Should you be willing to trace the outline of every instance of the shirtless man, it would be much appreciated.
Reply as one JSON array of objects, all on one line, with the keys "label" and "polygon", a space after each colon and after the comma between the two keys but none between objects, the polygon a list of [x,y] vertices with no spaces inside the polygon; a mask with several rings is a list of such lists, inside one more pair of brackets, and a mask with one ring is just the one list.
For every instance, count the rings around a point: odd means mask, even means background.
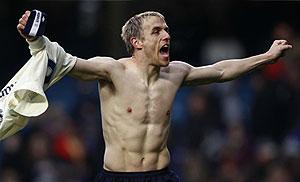
[{"label": "shirtless man", "polygon": [[[109,57],[96,57],[86,60],[77,58],[76,63],[70,75],[83,80],[95,80],[99,82],[99,92],[101,103],[102,122],[105,145],[104,163],[102,172],[98,179],[100,181],[169,181],[180,181],[175,173],[168,169],[170,161],[170,155],[167,146],[167,142],[170,126],[170,114],[174,98],[178,89],[183,86],[194,86],[216,82],[223,82],[232,80],[264,64],[272,63],[286,51],[293,47],[284,40],[275,40],[269,50],[265,53],[248,58],[227,60],[221,61],[209,66],[195,67],[183,62],[169,60],[170,37],[164,17],[158,12],[144,12],[129,19],[122,28],[122,36],[131,57],[116,60]],[[44,41],[45,37],[28,37],[22,33],[30,13],[26,11],[19,21],[17,28],[20,34],[31,44]]]}]

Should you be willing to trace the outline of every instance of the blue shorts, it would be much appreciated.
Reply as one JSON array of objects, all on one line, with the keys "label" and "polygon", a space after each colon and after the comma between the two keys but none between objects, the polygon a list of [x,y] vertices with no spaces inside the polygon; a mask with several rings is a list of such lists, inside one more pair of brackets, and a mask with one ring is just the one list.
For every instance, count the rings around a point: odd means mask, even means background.
[{"label": "blue shorts", "polygon": [[102,171],[97,177],[95,181],[96,182],[180,182],[179,177],[172,171],[168,168],[164,168],[164,169],[152,171],[142,172],[116,172],[108,171],[104,169]]}]

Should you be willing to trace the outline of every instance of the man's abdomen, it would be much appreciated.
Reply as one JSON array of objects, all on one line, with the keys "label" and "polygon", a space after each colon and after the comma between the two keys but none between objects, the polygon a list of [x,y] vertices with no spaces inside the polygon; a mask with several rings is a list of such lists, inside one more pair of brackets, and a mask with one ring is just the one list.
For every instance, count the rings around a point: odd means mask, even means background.
[{"label": "man's abdomen", "polygon": [[131,124],[122,122],[124,123],[119,123],[113,126],[104,125],[104,137],[106,145],[105,153],[104,158],[104,168],[108,170],[115,171],[131,172],[145,171],[156,170],[161,169],[168,166],[170,159],[169,152],[166,145],[168,136],[169,129],[169,125],[153,124]]},{"label": "man's abdomen", "polygon": [[170,155],[168,150],[167,147],[161,151],[159,152],[147,152],[143,153],[143,152],[140,153],[132,152],[125,150],[118,150],[115,148],[106,147],[104,158],[104,168],[107,170],[111,171],[128,172],[149,171],[162,169],[168,166],[170,161]]}]

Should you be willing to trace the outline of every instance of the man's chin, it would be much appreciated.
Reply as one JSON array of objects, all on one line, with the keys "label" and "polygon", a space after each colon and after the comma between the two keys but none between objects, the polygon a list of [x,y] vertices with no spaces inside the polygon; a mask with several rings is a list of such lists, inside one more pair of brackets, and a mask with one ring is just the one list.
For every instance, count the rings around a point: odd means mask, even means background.
[{"label": "man's chin", "polygon": [[169,65],[170,59],[169,55],[165,56],[167,55],[160,55],[159,60],[159,62],[160,66],[165,67]]},{"label": "man's chin", "polygon": [[160,64],[161,67],[165,67],[169,65],[169,60],[165,61],[162,61]]}]

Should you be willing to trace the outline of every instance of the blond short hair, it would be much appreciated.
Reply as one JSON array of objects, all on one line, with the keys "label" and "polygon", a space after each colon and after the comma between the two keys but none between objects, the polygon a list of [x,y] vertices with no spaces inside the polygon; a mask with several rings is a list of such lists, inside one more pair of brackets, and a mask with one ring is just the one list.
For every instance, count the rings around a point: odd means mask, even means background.
[{"label": "blond short hair", "polygon": [[127,50],[130,55],[132,55],[134,51],[134,48],[130,41],[131,38],[134,37],[141,39],[142,37],[142,26],[145,19],[150,16],[156,16],[161,18],[164,20],[165,20],[164,16],[161,14],[157,12],[153,11],[148,11],[136,15],[132,17],[126,22],[122,28],[122,31],[121,36],[125,44]]}]

